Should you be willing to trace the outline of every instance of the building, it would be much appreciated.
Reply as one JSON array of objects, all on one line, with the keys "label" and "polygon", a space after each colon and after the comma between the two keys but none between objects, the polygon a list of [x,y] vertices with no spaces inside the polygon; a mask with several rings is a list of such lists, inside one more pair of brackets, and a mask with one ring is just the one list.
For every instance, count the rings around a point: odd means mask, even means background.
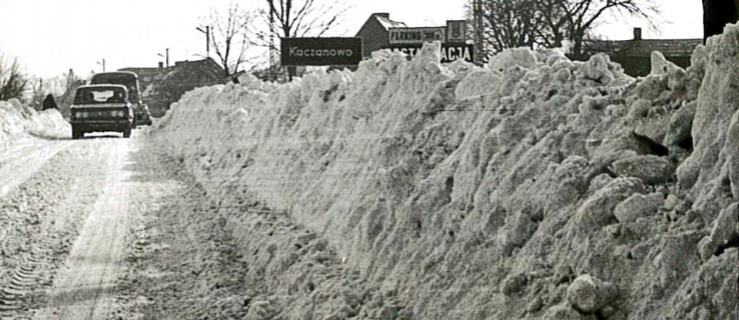
[{"label": "building", "polygon": [[118,71],[128,71],[136,73],[139,79],[140,85],[141,90],[144,91],[148,86],[154,82],[161,80],[167,72],[171,71],[171,68],[165,68],[161,62],[157,68],[143,67],[135,67],[119,69]]},{"label": "building", "polygon": [[178,101],[182,95],[186,92],[194,89],[200,87],[226,83],[230,81],[230,77],[226,77],[224,69],[211,58],[194,61],[178,61],[160,80],[153,83],[148,87],[143,95],[148,97],[148,104],[151,110],[152,116],[163,116],[170,107],[171,103]]},{"label": "building", "polygon": [[355,35],[362,39],[362,57],[366,59],[371,58],[372,52],[382,49],[388,49],[401,52],[413,56],[421,50],[423,43],[439,40],[442,44],[440,53],[442,62],[451,62],[460,59],[470,62],[474,61],[473,57],[474,49],[472,44],[467,42],[466,20],[448,20],[444,26],[417,27],[408,27],[405,23],[391,20],[388,13],[373,13]]},{"label": "building", "polygon": [[210,58],[193,61],[177,61],[174,66],[164,67],[160,64],[158,68],[124,68],[119,71],[131,71],[138,74],[142,91],[142,97],[149,107],[152,116],[157,117],[163,116],[169,108],[172,103],[178,101],[183,94],[198,87],[227,83],[232,79],[225,76],[225,70],[216,62]]},{"label": "building", "polygon": [[692,53],[696,46],[702,44],[703,39],[642,39],[642,28],[634,28],[634,37],[630,40],[604,41],[591,41],[584,43],[583,48],[584,54],[580,57],[571,57],[577,60],[585,60],[595,53],[604,53],[608,55],[612,61],[620,64],[626,73],[632,76],[644,76],[650,73],[651,67],[650,57],[653,51],[660,51],[670,61],[683,68],[687,68],[690,64],[690,58]]},{"label": "building", "polygon": [[370,58],[372,52],[384,48],[390,44],[389,38],[389,29],[407,27],[405,23],[391,20],[389,13],[373,13],[367,20],[356,34],[356,37],[362,38],[362,53],[364,58]]}]

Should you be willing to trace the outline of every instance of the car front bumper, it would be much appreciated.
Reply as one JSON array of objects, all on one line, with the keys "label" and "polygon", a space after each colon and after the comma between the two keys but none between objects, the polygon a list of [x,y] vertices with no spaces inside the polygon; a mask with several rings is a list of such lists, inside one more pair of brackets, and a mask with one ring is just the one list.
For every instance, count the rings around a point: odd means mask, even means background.
[{"label": "car front bumper", "polygon": [[116,120],[90,120],[86,121],[80,120],[73,120],[69,123],[83,131],[123,131],[131,128],[132,124],[132,119],[118,119]]}]

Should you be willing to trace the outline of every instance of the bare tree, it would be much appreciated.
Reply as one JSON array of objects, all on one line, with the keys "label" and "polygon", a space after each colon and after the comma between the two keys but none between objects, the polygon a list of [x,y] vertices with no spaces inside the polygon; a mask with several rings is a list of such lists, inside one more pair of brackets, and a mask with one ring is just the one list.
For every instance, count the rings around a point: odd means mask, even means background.
[{"label": "bare tree", "polygon": [[708,37],[722,33],[725,25],[728,23],[735,23],[739,17],[739,0],[728,1],[724,0],[702,0],[704,34],[703,38],[704,44]]},{"label": "bare tree", "polygon": [[21,70],[20,64],[17,58],[13,59],[10,63],[4,56],[0,55],[0,101],[5,101],[14,98],[21,99],[28,83],[28,78]]},{"label": "bare tree", "polygon": [[483,5],[483,21],[485,28],[485,45],[496,52],[506,48],[521,47],[529,47],[533,48],[537,41],[537,31],[543,29],[543,26],[539,16],[536,11],[531,9],[537,7],[536,0],[487,0]]},{"label": "bare tree", "polygon": [[660,13],[652,0],[579,0],[573,1],[561,1],[558,12],[563,14],[562,18],[566,19],[565,28],[566,37],[573,41],[572,53],[576,55],[582,54],[583,42],[591,32],[596,23],[602,19],[605,13],[610,12],[624,14],[630,16],[641,18],[649,23],[652,27],[656,27],[653,22],[653,17]]},{"label": "bare tree", "polygon": [[569,39],[569,35],[565,32],[569,19],[565,16],[566,12],[564,9],[570,0],[535,0],[535,6],[531,9],[536,11],[542,24],[541,27],[536,30],[538,42],[545,47],[561,47],[564,40]]},{"label": "bare tree", "polygon": [[323,0],[264,0],[266,5],[265,10],[260,10],[258,14],[264,27],[263,29],[258,31],[254,35],[260,45],[269,46],[270,37],[318,37],[323,36],[331,29],[338,24],[340,16],[346,12],[347,8],[341,4],[341,0],[337,1]]},{"label": "bare tree", "polygon": [[265,0],[268,7],[268,13],[273,17],[273,21],[276,25],[271,31],[282,37],[300,37],[311,36],[318,37],[322,36],[326,33],[337,23],[339,18],[346,10],[337,6],[338,1],[332,1],[316,2],[316,0]]},{"label": "bare tree", "polygon": [[61,99],[68,87],[66,74],[47,78],[35,77],[29,78],[28,86],[30,89],[30,94],[31,100],[28,101],[29,105],[38,110],[41,110],[42,102],[45,98],[47,94],[51,94],[55,99]]},{"label": "bare tree", "polygon": [[248,36],[249,30],[253,24],[253,13],[240,9],[238,4],[232,3],[225,13],[212,8],[206,23],[210,26],[211,37],[214,50],[219,62],[224,69],[226,77],[239,71],[239,67],[244,63],[249,61],[246,54],[248,49],[253,45]]},{"label": "bare tree", "polygon": [[[339,24],[341,16],[348,10],[348,6],[344,5],[342,0],[265,0],[265,9],[259,11],[260,28],[251,35],[257,45],[269,48],[270,52],[270,64],[275,63],[278,50],[276,38],[303,37],[319,37],[324,36],[331,30]],[[295,72],[294,68],[289,68],[290,78]]]},{"label": "bare tree", "polygon": [[485,44],[489,50],[498,51],[507,48],[524,46],[531,47],[561,47],[564,40],[570,40],[573,44],[571,54],[576,55],[582,55],[584,42],[594,35],[594,28],[610,14],[619,14],[641,18],[649,23],[651,27],[657,28],[653,21],[659,12],[652,0],[496,0],[485,0],[484,11],[486,35]]},{"label": "bare tree", "polygon": [[72,105],[76,91],[78,87],[85,84],[85,80],[75,73],[73,69],[69,69],[69,71],[62,76],[66,80],[63,80],[64,90],[62,95],[59,101],[59,110],[63,116],[68,117],[70,116],[70,106]]}]

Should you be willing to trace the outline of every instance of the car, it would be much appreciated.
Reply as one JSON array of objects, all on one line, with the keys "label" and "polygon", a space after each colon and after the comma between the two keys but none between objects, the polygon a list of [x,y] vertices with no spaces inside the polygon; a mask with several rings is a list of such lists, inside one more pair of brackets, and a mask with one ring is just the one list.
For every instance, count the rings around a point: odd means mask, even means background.
[{"label": "car", "polygon": [[77,88],[73,103],[70,107],[70,122],[72,129],[72,139],[79,139],[83,137],[85,133],[94,132],[116,131],[122,133],[124,138],[130,137],[134,122],[134,110],[132,105],[128,99],[128,91],[126,87],[121,85],[104,84],[106,85],[84,85]]},{"label": "car", "polygon": [[90,84],[116,84],[125,86],[129,93],[129,99],[133,106],[134,110],[134,127],[141,125],[152,125],[151,115],[148,107],[141,98],[138,77],[136,73],[128,71],[117,71],[115,72],[107,72],[97,73],[92,76],[90,80]]}]

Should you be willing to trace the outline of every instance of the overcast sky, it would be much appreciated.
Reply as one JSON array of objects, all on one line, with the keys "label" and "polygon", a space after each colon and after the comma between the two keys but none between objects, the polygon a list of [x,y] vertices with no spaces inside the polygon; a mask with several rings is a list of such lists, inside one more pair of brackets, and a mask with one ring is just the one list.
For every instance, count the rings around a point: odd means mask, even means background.
[{"label": "overcast sky", "polygon": [[[108,71],[128,67],[155,67],[158,61],[164,61],[157,55],[170,48],[170,61],[199,59],[206,49],[204,35],[195,30],[201,18],[207,15],[211,7],[226,8],[232,0],[183,0],[179,1],[145,0],[0,0],[0,53],[20,58],[28,73],[45,77],[60,75],[72,68],[79,74],[87,75],[92,71],[98,72],[103,70],[99,62],[105,57]],[[426,0],[344,0],[350,7],[340,28],[332,36],[353,36],[372,12],[389,12],[393,20],[403,21],[410,26],[423,26],[444,25],[446,20],[463,19],[465,0],[430,1]],[[655,0],[662,10],[661,34],[645,28],[647,23],[616,17],[610,18],[608,23],[599,27],[599,32],[609,39],[630,39],[635,26],[645,27],[644,38],[702,38],[702,13],[701,2],[697,0]],[[238,2],[243,7],[262,5],[263,0]]]}]

